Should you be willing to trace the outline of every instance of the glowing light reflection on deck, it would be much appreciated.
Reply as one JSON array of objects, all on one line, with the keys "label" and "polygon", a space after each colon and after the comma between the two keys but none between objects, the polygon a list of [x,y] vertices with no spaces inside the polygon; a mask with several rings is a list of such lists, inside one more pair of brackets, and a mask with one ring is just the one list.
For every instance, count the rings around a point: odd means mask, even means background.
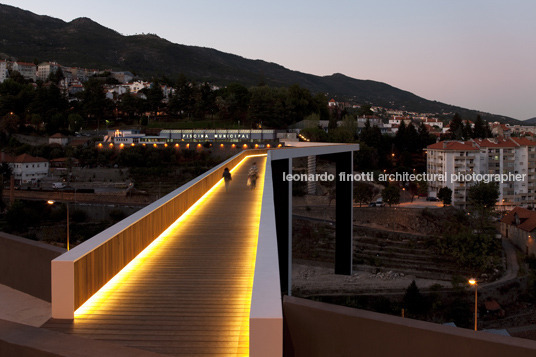
[{"label": "glowing light reflection on deck", "polygon": [[[113,295],[129,277],[129,275],[139,269],[143,269],[144,262],[151,257],[152,253],[159,249],[163,242],[171,235],[178,225],[189,217],[202,207],[203,202],[207,200],[216,188],[223,186],[223,179],[221,179],[208,191],[143,251],[127,265],[114,277],[76,311],[75,312],[75,324],[77,318],[80,318],[87,314],[95,313],[106,301],[109,297]],[[253,205],[253,210],[250,217],[255,220],[255,224],[251,226],[251,230],[248,234],[254,241],[243,258],[250,263],[248,269],[248,287],[246,295],[236,296],[237,299],[246,298],[247,303],[244,306],[244,313],[241,319],[241,327],[237,342],[238,351],[249,351],[249,314],[250,308],[256,256],[258,235],[258,225],[260,217],[261,205]],[[261,175],[255,194],[259,203],[263,193],[263,181],[264,177]],[[230,172],[236,171],[248,158],[255,157],[265,157],[266,153],[265,154],[249,155],[239,162]],[[240,355],[249,355],[245,352]]]}]

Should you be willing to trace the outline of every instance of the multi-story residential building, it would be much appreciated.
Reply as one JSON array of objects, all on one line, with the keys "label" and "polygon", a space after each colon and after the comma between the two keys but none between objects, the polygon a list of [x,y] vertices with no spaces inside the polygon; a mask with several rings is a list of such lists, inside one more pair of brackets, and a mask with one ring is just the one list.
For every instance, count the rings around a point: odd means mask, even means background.
[{"label": "multi-story residential building", "polygon": [[13,158],[8,158],[3,162],[7,162],[11,168],[15,181],[19,183],[35,183],[39,180],[47,176],[49,171],[49,163],[46,159],[38,157],[34,157],[28,154],[23,154]]},{"label": "multi-story residential building", "polygon": [[18,71],[25,79],[34,81],[34,83],[37,79],[37,68],[35,64],[23,62],[15,61],[12,66],[13,70]]},{"label": "multi-story residential building", "polygon": [[470,143],[455,141],[443,141],[427,146],[427,172],[430,176],[441,177],[442,174],[445,180],[441,181],[437,180],[428,182],[430,195],[435,197],[442,187],[449,187],[452,191],[452,204],[456,206],[464,206],[467,198],[468,183],[464,181],[452,180],[451,178],[453,173],[474,173],[475,165],[480,162],[477,158],[479,150],[476,146]]},{"label": "multi-story residential building", "polygon": [[8,77],[7,62],[5,61],[0,61],[0,83],[4,82]]},{"label": "multi-story residential building", "polygon": [[[477,179],[497,181],[498,175],[510,174],[507,180],[497,182],[499,186],[499,200],[498,205],[506,207],[520,205],[526,206],[535,204],[536,198],[536,142],[525,138],[516,138],[502,139],[496,138],[494,139],[479,139],[467,141],[444,141],[428,146],[427,151],[427,170],[429,174],[444,174],[445,181],[437,181],[429,182],[429,191],[431,196],[435,196],[442,187],[449,187],[453,193],[452,199],[453,205],[464,207],[467,201],[467,194],[469,187],[476,183]],[[511,179],[515,176],[523,179]]]},{"label": "multi-story residential building", "polygon": [[58,71],[61,67],[58,63],[54,62],[44,62],[40,64],[39,63],[38,68],[37,75],[38,79],[43,80],[41,81],[46,81],[51,73],[54,73]]}]

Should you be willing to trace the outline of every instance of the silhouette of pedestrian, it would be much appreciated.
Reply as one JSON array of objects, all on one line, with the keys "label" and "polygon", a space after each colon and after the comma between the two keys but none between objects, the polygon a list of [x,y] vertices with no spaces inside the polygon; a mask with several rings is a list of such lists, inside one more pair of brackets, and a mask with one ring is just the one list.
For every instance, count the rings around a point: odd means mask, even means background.
[{"label": "silhouette of pedestrian", "polygon": [[222,176],[224,180],[225,185],[225,189],[227,193],[229,189],[230,182],[232,179],[231,174],[228,168],[226,167],[223,172]]},{"label": "silhouette of pedestrian", "polygon": [[249,170],[248,175],[248,185],[250,188],[252,190],[256,188],[256,181],[258,177],[258,170],[255,161]]}]

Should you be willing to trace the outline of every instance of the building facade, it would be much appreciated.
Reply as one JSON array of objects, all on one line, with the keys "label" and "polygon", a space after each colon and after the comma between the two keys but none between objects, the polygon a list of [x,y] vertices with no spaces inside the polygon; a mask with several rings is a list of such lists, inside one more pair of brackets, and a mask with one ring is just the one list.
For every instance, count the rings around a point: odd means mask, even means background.
[{"label": "building facade", "polygon": [[501,219],[500,226],[501,234],[506,238],[510,240],[522,251],[529,256],[536,256],[536,244],[535,240],[536,234],[536,212],[520,207],[516,207],[512,210]]},{"label": "building facade", "polygon": [[2,83],[8,78],[7,63],[6,61],[0,61],[0,83]]},{"label": "building facade", "polygon": [[8,162],[9,165],[12,169],[12,171],[15,181],[20,184],[31,183],[35,183],[39,180],[47,176],[49,172],[49,163],[46,159],[38,157],[34,157],[28,154],[23,154],[16,157]]},{"label": "building facade", "polygon": [[32,63],[20,62],[14,62],[12,66],[14,70],[19,72],[24,78],[28,80],[32,80],[34,83],[37,79],[37,69],[36,65]]},{"label": "building facade", "polygon": [[51,73],[55,73],[56,72],[61,68],[59,64],[55,62],[44,62],[38,65],[37,75],[38,79],[43,80],[41,81],[46,81]]},{"label": "building facade", "polygon": [[[444,174],[445,182],[437,181],[429,182],[429,194],[434,197],[442,187],[449,187],[453,192],[452,201],[455,206],[466,207],[468,189],[479,180],[474,179],[489,177],[494,179],[501,175],[509,175],[507,180],[497,182],[499,187],[499,197],[498,206],[504,209],[515,206],[533,206],[536,200],[536,142],[525,138],[511,138],[505,139],[496,138],[492,139],[478,139],[466,141],[444,141],[428,146],[427,151],[427,172],[433,174]],[[471,179],[465,179],[471,174]]]}]

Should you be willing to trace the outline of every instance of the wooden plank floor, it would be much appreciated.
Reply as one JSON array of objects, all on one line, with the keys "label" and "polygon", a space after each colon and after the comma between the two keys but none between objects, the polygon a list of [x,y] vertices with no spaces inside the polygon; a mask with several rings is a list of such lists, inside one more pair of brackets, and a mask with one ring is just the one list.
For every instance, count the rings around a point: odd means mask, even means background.
[{"label": "wooden plank floor", "polygon": [[[157,245],[128,275],[95,302],[89,304],[88,312],[76,315],[73,321],[50,320],[42,327],[83,337],[111,342],[164,354],[196,356],[209,355],[249,355],[249,314],[262,194],[264,169],[266,157],[252,157],[245,160],[243,164],[232,173],[233,179],[227,193],[222,183],[190,215],[162,236]],[[259,178],[256,191],[246,187],[247,172],[254,160],[259,168]]]}]

